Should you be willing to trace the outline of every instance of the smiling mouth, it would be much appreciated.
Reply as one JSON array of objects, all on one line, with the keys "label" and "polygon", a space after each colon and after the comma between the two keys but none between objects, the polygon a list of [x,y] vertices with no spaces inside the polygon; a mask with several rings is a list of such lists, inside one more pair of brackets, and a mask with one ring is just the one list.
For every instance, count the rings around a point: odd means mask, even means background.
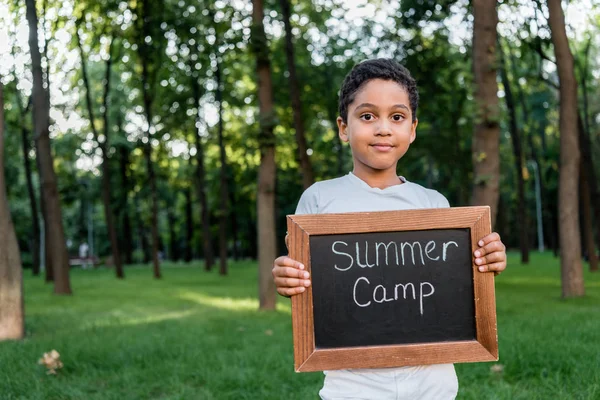
[{"label": "smiling mouth", "polygon": [[384,143],[377,143],[370,145],[373,147],[377,150],[382,151],[390,151],[394,146],[390,144]]}]

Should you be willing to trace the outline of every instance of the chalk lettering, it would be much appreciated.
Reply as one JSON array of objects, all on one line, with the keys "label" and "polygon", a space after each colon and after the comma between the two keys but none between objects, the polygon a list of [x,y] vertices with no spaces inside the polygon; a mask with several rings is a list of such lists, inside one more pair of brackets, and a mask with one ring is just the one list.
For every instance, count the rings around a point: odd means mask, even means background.
[{"label": "chalk lettering", "polygon": [[370,305],[371,304],[371,300],[366,303],[362,304],[357,301],[356,295],[356,291],[359,281],[363,280],[366,281],[367,284],[370,284],[370,282],[367,278],[363,277],[361,277],[357,279],[354,285],[353,294],[353,298],[356,305],[360,307],[366,307]]},{"label": "chalk lettering", "polygon": [[388,252],[391,245],[394,245],[394,249],[395,249],[394,253],[396,258],[396,265],[399,265],[398,248],[396,242],[391,241],[387,244],[386,244],[382,242],[377,242],[375,246],[376,252],[376,264],[380,266],[379,259],[379,247],[382,246],[385,248],[385,265],[389,265],[388,260]]},{"label": "chalk lettering", "polygon": [[342,244],[346,246],[348,246],[348,244],[342,241],[337,241],[332,244],[332,251],[333,253],[346,256],[350,258],[350,264],[349,266],[345,268],[341,268],[337,266],[337,264],[334,265],[334,268],[340,271],[345,271],[349,270],[352,266],[354,261],[351,255],[347,253],[341,251],[337,251],[335,248],[336,244]]},{"label": "chalk lettering", "polygon": [[[423,298],[431,296],[435,291],[435,290],[432,284],[428,282],[422,282],[420,285],[420,312],[422,316],[424,311],[423,308]],[[423,288],[424,284],[429,286],[431,290],[428,294],[424,294],[423,292]]]},{"label": "chalk lettering", "polygon": [[364,266],[360,261],[359,244],[360,243],[356,242],[356,257],[357,265],[362,268],[371,267],[375,266],[377,264],[369,264],[368,257],[368,243],[369,242],[365,241],[365,262]]},{"label": "chalk lettering", "polygon": [[[349,258],[349,263],[335,263],[334,268],[339,271],[349,271],[355,262],[360,268],[371,268],[379,266],[397,266],[416,265],[426,265],[425,258],[431,261],[447,261],[448,257],[449,247],[453,245],[458,248],[458,243],[454,241],[441,242],[442,252],[441,257],[437,251],[437,243],[433,240],[422,243],[418,241],[410,242],[373,242],[369,243],[368,241],[349,243],[342,241],[334,241],[331,247],[331,251],[335,254]],[[342,250],[342,247],[351,247],[354,245],[355,254]],[[372,252],[374,246],[375,257],[369,258],[369,246]],[[364,253],[361,257],[361,246]],[[393,258],[395,255],[395,265]],[[399,250],[401,255],[397,254]],[[383,256],[380,251],[384,252]]]},{"label": "chalk lettering", "polygon": [[447,248],[450,244],[454,244],[457,248],[458,246],[458,244],[457,243],[453,241],[450,241],[443,244],[443,257],[442,255],[443,261],[446,261]]},{"label": "chalk lettering", "polygon": [[415,260],[414,245],[418,245],[419,249],[419,253],[421,258],[422,265],[425,265],[421,243],[416,241],[412,243],[412,244],[408,242],[401,243],[402,261],[403,265],[406,265],[404,257],[404,252],[405,246],[410,246],[413,266],[414,264],[415,266]]},{"label": "chalk lettering", "polygon": [[403,297],[404,299],[408,298],[406,296],[407,287],[408,289],[409,285],[412,290],[413,300],[415,300],[416,299],[415,288],[413,284],[412,283],[408,283],[406,284],[396,284],[395,287],[395,299],[398,299],[398,288],[401,287],[402,287],[403,291]]},{"label": "chalk lettering", "polygon": [[[370,286],[370,281],[365,277],[359,277],[355,282],[353,289],[353,299],[355,304],[360,307],[369,307],[373,302],[380,304],[393,301],[403,300],[417,300],[417,296],[415,284],[411,283],[399,283],[394,286],[394,293],[393,297],[388,297],[388,292],[385,286],[381,285],[375,286],[371,293]],[[435,292],[434,286],[428,282],[421,282],[419,285],[419,291],[418,295],[419,299],[419,311],[422,316],[424,313],[424,298],[432,296]],[[358,299],[358,291],[362,292],[366,290],[372,294],[367,302],[360,302]],[[359,282],[363,282],[366,283],[366,288],[363,284],[359,289]],[[401,296],[399,288],[402,288],[402,294]],[[412,299],[410,295],[412,291]],[[410,292],[408,291],[410,287]]]},{"label": "chalk lettering", "polygon": [[[378,303],[393,301],[396,300],[393,298],[389,299],[388,297],[387,299],[387,292],[386,288],[382,285],[377,285],[379,286],[376,286],[373,292],[373,300]],[[380,300],[376,299],[377,294],[377,290],[381,289],[382,295]]]},{"label": "chalk lettering", "polygon": [[429,241],[426,246],[425,249],[426,256],[431,260],[435,261],[439,260],[439,256],[432,258],[430,255],[430,251],[431,253],[434,249],[435,251],[436,243],[433,241]]}]

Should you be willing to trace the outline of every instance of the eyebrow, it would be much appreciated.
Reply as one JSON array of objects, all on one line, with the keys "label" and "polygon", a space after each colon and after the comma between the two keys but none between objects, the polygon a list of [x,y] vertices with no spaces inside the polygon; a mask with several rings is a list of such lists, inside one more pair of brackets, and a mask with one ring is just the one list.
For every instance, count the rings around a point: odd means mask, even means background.
[{"label": "eyebrow", "polygon": [[[379,108],[375,105],[370,103],[362,103],[355,108],[355,110],[358,110],[364,108]],[[402,104],[396,104],[391,107],[392,109],[399,108],[404,109],[408,111],[410,111],[410,110],[406,105]]]}]

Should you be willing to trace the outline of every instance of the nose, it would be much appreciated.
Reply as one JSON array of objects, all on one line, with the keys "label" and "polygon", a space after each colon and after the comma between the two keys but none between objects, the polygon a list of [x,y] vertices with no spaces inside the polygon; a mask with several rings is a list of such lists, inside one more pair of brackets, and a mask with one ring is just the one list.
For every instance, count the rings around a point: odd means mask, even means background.
[{"label": "nose", "polygon": [[384,118],[380,120],[377,127],[376,134],[378,136],[390,136],[391,134],[391,122]]}]

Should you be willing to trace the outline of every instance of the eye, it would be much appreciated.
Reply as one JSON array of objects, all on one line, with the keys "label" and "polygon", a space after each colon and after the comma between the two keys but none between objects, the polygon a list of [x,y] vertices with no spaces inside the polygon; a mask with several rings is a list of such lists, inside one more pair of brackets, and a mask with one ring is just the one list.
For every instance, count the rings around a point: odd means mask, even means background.
[{"label": "eye", "polygon": [[365,121],[370,121],[374,119],[374,115],[370,113],[365,113],[360,116],[360,120],[361,119]]},{"label": "eye", "polygon": [[393,121],[402,121],[404,119],[404,115],[400,114],[394,114],[392,117]]}]

